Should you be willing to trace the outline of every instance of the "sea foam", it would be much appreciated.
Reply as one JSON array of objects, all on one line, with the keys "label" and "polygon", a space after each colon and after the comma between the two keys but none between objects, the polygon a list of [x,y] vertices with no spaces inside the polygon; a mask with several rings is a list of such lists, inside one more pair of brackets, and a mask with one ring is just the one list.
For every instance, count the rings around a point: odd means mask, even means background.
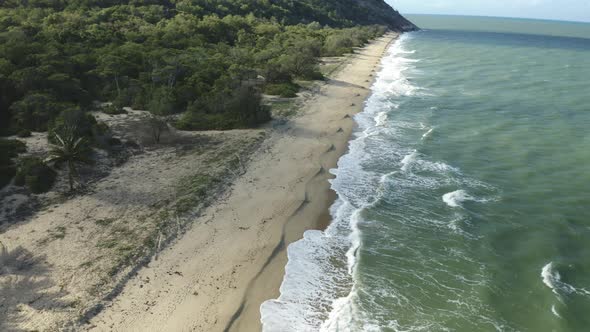
[{"label": "sea foam", "polygon": [[550,262],[543,267],[541,273],[542,280],[545,285],[552,290],[553,293],[559,296],[563,295],[574,294],[590,296],[590,291],[583,288],[577,288],[563,281],[561,275],[554,262]]},{"label": "sea foam", "polygon": [[423,134],[421,139],[424,140],[428,139],[430,137],[434,130],[434,128],[430,128],[425,134]]},{"label": "sea foam", "polygon": [[471,201],[475,200],[475,198],[471,196],[464,190],[459,190],[445,194],[442,198],[445,203],[449,206],[452,207],[461,207],[463,202],[467,201]]},{"label": "sea foam", "polygon": [[[442,196],[442,200],[450,207],[456,208],[463,207],[463,203],[469,201],[481,203],[485,203],[490,202],[497,201],[501,198],[492,196],[488,198],[480,198],[470,195],[467,191],[463,190],[458,190],[451,192],[447,193]],[[493,190],[494,188],[470,179],[467,179],[462,182],[471,186],[485,188],[489,190]]]},{"label": "sea foam", "polygon": [[382,126],[386,123],[387,117],[387,112],[379,112],[375,118],[376,126]]},{"label": "sea foam", "polygon": [[413,152],[407,155],[402,159],[401,163],[402,165],[401,170],[405,172],[409,170],[412,164],[413,163],[414,163],[418,155],[418,153],[415,149]]},{"label": "sea foam", "polygon": [[353,331],[352,322],[357,312],[354,302],[356,291],[355,274],[358,250],[362,246],[361,233],[359,226],[363,221],[363,211],[381,198],[379,188],[384,176],[363,170],[362,163],[371,157],[366,152],[366,140],[371,139],[380,132],[377,128],[386,125],[387,115],[383,110],[393,110],[400,106],[391,102],[392,97],[414,94],[419,90],[407,80],[403,73],[412,62],[408,59],[403,58],[403,45],[408,36],[403,34],[391,47],[381,63],[382,67],[372,88],[372,94],[367,101],[364,111],[355,116],[359,129],[354,134],[349,146],[349,152],[338,161],[338,168],[330,171],[337,177],[330,182],[339,197],[330,210],[333,220],[329,227],[324,231],[307,231],[302,239],[288,246],[288,261],[278,299],[264,302],[260,308],[263,331]]},{"label": "sea foam", "polygon": [[420,154],[417,150],[413,150],[412,152],[404,156],[400,163],[402,171],[407,172],[414,169],[417,171],[425,171],[439,173],[453,172],[454,173],[461,173],[458,169],[447,164],[443,162],[435,162],[429,161],[421,158]]}]

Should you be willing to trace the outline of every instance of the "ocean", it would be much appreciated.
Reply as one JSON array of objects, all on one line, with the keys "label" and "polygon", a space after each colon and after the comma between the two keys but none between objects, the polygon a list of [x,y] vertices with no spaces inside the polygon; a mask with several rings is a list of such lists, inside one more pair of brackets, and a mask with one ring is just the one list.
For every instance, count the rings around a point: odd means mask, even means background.
[{"label": "ocean", "polygon": [[340,159],[332,185],[339,197],[330,210],[334,220],[325,231],[306,231],[304,239],[289,245],[286,271],[279,298],[261,305],[263,331],[590,331],[590,24],[550,21],[420,15],[409,17],[424,30],[403,35],[387,52],[363,111],[355,117],[358,126],[351,140],[348,153]]}]

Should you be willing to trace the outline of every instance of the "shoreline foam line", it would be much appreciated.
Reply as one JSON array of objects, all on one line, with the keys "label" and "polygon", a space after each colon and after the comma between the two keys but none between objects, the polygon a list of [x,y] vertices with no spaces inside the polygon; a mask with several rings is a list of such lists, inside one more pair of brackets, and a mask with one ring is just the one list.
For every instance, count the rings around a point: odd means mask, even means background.
[{"label": "shoreline foam line", "polygon": [[[400,56],[405,34],[388,48],[380,63],[381,68],[371,88],[371,95],[365,104],[363,111],[355,116],[356,123],[358,127],[349,143],[349,151],[341,157],[337,168],[330,171],[338,177],[331,181],[333,190],[337,192],[339,197],[330,209],[332,217],[332,222],[325,231],[305,231],[304,238],[288,246],[288,260],[278,299],[264,302],[260,308],[263,326],[263,331],[300,331],[317,330],[330,331],[344,321],[351,320],[354,309],[350,304],[355,288],[354,276],[356,268],[358,252],[362,244],[359,224],[362,220],[362,210],[379,200],[379,195],[370,195],[361,200],[350,198],[342,191],[340,177],[346,178],[355,173],[362,173],[359,164],[350,164],[350,159],[357,160],[362,159],[363,141],[374,134],[375,128],[387,118],[374,113],[387,106],[383,103],[390,95],[410,90],[412,86],[395,87],[408,82],[401,75],[402,68],[397,68],[404,63]],[[372,180],[377,186],[382,176],[372,175]],[[386,75],[392,69],[396,71],[393,75]]]}]

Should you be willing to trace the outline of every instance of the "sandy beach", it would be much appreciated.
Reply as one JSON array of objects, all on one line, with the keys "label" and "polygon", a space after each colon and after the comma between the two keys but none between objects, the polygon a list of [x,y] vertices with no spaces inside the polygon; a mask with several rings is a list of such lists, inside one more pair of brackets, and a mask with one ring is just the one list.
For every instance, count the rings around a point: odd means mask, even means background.
[{"label": "sandy beach", "polygon": [[86,326],[93,331],[115,330],[120,331],[255,331],[260,329],[259,306],[265,300],[277,297],[287,259],[285,250],[288,244],[299,239],[305,230],[324,227],[329,220],[328,209],[335,196],[329,189],[329,169],[335,167],[338,159],[346,150],[348,140],[354,127],[352,115],[360,111],[368,95],[372,77],[387,46],[396,38],[397,34],[388,34],[352,55],[347,62],[321,89],[317,95],[307,102],[300,115],[271,131],[270,136],[252,159],[245,174],[239,178],[222,200],[207,209],[182,238],[160,254],[157,260],[151,262],[130,280],[119,296]]},{"label": "sandy beach", "polygon": [[[345,57],[324,59],[323,68],[330,78],[324,82],[310,82],[298,98],[278,101],[289,107],[265,128],[222,132],[188,132],[173,130],[166,132],[158,145],[150,135],[146,112],[130,110],[120,115],[94,114],[98,120],[107,124],[128,147],[120,154],[108,155],[97,150],[97,164],[81,170],[83,185],[75,195],[68,194],[66,181],[61,181],[47,194],[33,195],[15,186],[6,186],[0,195],[0,331],[51,331],[74,330],[111,331],[260,331],[260,303],[278,296],[287,260],[286,247],[301,238],[306,229],[323,229],[330,221],[328,209],[335,197],[329,186],[330,170],[346,150],[354,124],[352,116],[361,110],[381,58],[397,34],[389,34]],[[23,139],[29,148],[29,155],[42,157],[48,146],[45,133],[35,133],[32,137]]]}]

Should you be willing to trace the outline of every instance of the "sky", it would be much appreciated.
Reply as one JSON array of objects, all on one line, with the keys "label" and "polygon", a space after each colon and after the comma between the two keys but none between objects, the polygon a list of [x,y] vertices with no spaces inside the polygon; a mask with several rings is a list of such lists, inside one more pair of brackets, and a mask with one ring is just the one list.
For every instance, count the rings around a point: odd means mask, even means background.
[{"label": "sky", "polygon": [[547,19],[590,22],[590,0],[385,0],[391,5],[403,14],[439,14],[462,15],[493,16]]}]

